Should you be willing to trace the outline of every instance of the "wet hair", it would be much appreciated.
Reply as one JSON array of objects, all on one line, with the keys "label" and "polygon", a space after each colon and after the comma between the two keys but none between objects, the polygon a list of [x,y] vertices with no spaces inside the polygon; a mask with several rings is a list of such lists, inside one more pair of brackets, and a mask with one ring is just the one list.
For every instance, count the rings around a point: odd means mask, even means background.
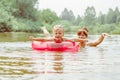
[{"label": "wet hair", "polygon": [[53,32],[56,31],[60,31],[58,30],[63,31],[64,34],[64,29],[62,25],[55,25],[53,28]]},{"label": "wet hair", "polygon": [[78,37],[82,32],[87,38],[88,36],[88,30],[85,26],[85,28],[79,29],[77,33]]},{"label": "wet hair", "polygon": [[88,29],[86,27],[82,28],[88,32]]}]

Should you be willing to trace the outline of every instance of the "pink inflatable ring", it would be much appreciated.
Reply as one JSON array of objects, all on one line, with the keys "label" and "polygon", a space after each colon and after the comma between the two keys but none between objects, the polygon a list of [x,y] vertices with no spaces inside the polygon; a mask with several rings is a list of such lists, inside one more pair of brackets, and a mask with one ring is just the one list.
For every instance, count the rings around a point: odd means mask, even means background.
[{"label": "pink inflatable ring", "polygon": [[32,48],[33,50],[44,51],[56,51],[65,52],[63,51],[67,52],[65,51],[70,52],[75,52],[79,51],[79,45],[78,45],[74,42],[64,42],[60,43],[50,42],[44,42],[36,41],[32,41]]}]

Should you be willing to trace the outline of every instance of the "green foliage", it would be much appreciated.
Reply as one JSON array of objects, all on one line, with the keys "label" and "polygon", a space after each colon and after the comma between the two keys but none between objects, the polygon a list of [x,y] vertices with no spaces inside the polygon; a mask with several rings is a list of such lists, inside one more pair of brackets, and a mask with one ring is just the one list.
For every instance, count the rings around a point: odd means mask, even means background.
[{"label": "green foliage", "polygon": [[106,21],[108,24],[117,23],[119,22],[119,18],[120,14],[119,10],[116,6],[116,9],[114,10],[110,8],[108,14],[106,16]]},{"label": "green foliage", "polygon": [[117,18],[116,23],[119,23],[120,21],[120,14]]},{"label": "green foliage", "polygon": [[49,9],[45,9],[45,10],[40,11],[40,17],[39,17],[42,23],[47,24],[52,24],[54,21],[59,20],[59,19],[55,12],[53,12]]},{"label": "green foliage", "polygon": [[84,19],[84,21],[86,25],[95,25],[96,12],[94,7],[88,7],[86,10],[84,16],[85,14]]},{"label": "green foliage", "polygon": [[[10,23],[11,19],[15,19],[14,18],[12,15],[12,13],[15,9],[10,6],[12,6],[12,2],[15,0],[11,0],[11,2],[7,0],[1,0],[0,3],[0,32],[10,31],[11,30]],[[8,2],[7,3],[7,1],[8,1]]]},{"label": "green foliage", "polygon": [[17,0],[14,2],[14,6],[17,10],[12,14],[16,17],[19,17],[27,19],[32,19],[30,20],[36,21],[38,16],[37,13],[37,9],[35,8],[34,7],[37,2],[37,0]]},{"label": "green foliage", "polygon": [[105,22],[105,14],[102,14],[102,12],[100,12],[98,18],[97,19],[99,24],[105,24],[106,20]]},{"label": "green foliage", "polygon": [[12,20],[11,24],[12,26],[12,31],[16,31],[19,32],[17,31],[30,32],[40,32],[40,25],[42,25],[38,22],[34,22],[31,20],[22,19],[18,19],[16,20]]},{"label": "green foliage", "polygon": [[120,34],[120,22],[119,24],[115,26],[115,29],[111,31],[111,34]]},{"label": "green foliage", "polygon": [[114,17],[114,13],[112,9],[109,9],[109,11],[106,17],[106,21],[108,24],[113,23],[114,23],[113,19]]},{"label": "green foliage", "polygon": [[82,21],[82,18],[78,15],[75,21],[74,20],[74,25],[75,25],[79,26]]},{"label": "green foliage", "polygon": [[63,12],[62,12],[60,17],[62,21],[63,20],[66,20],[72,23],[74,22],[75,18],[74,13],[70,10],[69,12],[66,7]]},{"label": "green foliage", "polygon": [[120,32],[120,25],[118,24],[119,25],[113,24],[106,24],[102,25],[97,23],[95,26],[89,26],[88,29],[89,30],[89,34],[93,34],[104,33],[104,32],[112,34],[119,34]]},{"label": "green foliage", "polygon": [[55,12],[50,10],[51,9],[38,10],[35,8],[37,4],[38,0],[0,0],[0,32],[16,31],[33,32],[39,32],[41,31],[40,27],[45,26],[46,26],[49,31],[52,31],[53,26],[59,24],[63,25],[65,27],[65,31],[68,32],[76,32],[79,28],[86,27],[89,29],[90,34],[92,34],[106,32],[114,34],[120,34],[120,12],[118,7],[114,10],[110,8],[107,14],[102,14],[102,12],[97,16],[96,17],[96,12],[94,7],[87,7],[83,16],[77,15],[79,16],[75,17],[73,12],[71,11],[73,10],[68,10],[66,7],[61,14],[61,15],[59,18]]},{"label": "green foliage", "polygon": [[[36,12],[36,8],[35,10],[34,5],[37,3],[34,3],[38,0],[1,0],[0,3],[0,32],[15,31],[26,31],[24,32],[33,31],[31,32],[36,31],[40,31],[38,30],[40,29],[36,28],[42,24],[38,21],[39,22],[32,22],[38,19],[36,18],[35,17],[37,13]],[[19,16],[16,16],[17,15]]]}]

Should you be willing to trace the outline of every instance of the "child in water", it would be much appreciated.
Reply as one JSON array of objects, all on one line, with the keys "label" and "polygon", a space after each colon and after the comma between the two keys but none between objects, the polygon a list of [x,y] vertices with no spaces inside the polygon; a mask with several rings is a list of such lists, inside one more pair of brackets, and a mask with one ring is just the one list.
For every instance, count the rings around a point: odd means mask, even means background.
[{"label": "child in water", "polygon": [[[102,33],[99,39],[93,42],[89,42],[85,41],[84,42],[80,42],[81,47],[89,46],[94,47],[96,47],[98,45],[104,40],[105,36],[110,36],[106,33]],[[82,28],[84,29],[79,29],[77,33],[78,38],[81,39],[87,39],[88,37],[88,29],[86,28]]]},{"label": "child in water", "polygon": [[[81,38],[71,40],[64,38],[63,39],[64,33],[64,29],[62,25],[55,25],[53,29],[53,37],[49,38],[36,38],[32,36],[29,37],[30,40],[41,41],[45,42],[46,41],[55,41],[57,43],[61,43],[63,41],[70,41],[70,42],[74,41],[79,42],[83,42],[87,40],[85,39],[79,39]],[[44,28],[42,28],[42,29],[44,33],[47,37],[50,37],[50,35],[48,31]]]},{"label": "child in water", "polygon": [[[99,39],[93,42],[89,42],[87,41],[88,35],[88,29],[86,28],[82,28],[84,29],[79,29],[77,33],[78,38],[72,39],[70,40],[77,42],[79,42],[79,45],[84,48],[85,46],[96,47],[98,45],[104,40],[105,36],[110,36],[106,33],[102,33]],[[42,29],[46,37],[50,37],[50,34],[45,27],[42,27]]]}]

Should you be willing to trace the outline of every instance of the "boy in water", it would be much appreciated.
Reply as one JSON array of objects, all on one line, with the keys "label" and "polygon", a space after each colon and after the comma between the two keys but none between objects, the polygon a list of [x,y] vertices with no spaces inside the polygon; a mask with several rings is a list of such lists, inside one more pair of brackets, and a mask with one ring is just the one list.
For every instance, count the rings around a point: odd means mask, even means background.
[{"label": "boy in water", "polygon": [[[105,36],[110,36],[106,33],[102,33],[99,39],[94,42],[88,42],[86,41],[80,42],[81,47],[85,47],[87,44],[87,46],[96,47],[98,45],[104,40]],[[77,33],[78,38],[81,39],[87,39],[88,37],[88,29],[86,28],[82,28],[84,29],[79,29]]]},{"label": "boy in water", "polygon": [[[63,39],[64,33],[64,29],[62,25],[55,25],[53,29],[53,37],[51,38],[35,38],[32,36],[29,37],[30,40],[41,41],[45,42],[46,41],[55,41],[57,43],[61,43],[63,41],[70,41],[70,42],[74,41],[79,42],[83,42],[87,40],[85,39],[75,39],[71,40],[64,38]],[[50,37],[50,35],[48,31],[44,28],[42,28],[44,33],[47,37]]]}]

